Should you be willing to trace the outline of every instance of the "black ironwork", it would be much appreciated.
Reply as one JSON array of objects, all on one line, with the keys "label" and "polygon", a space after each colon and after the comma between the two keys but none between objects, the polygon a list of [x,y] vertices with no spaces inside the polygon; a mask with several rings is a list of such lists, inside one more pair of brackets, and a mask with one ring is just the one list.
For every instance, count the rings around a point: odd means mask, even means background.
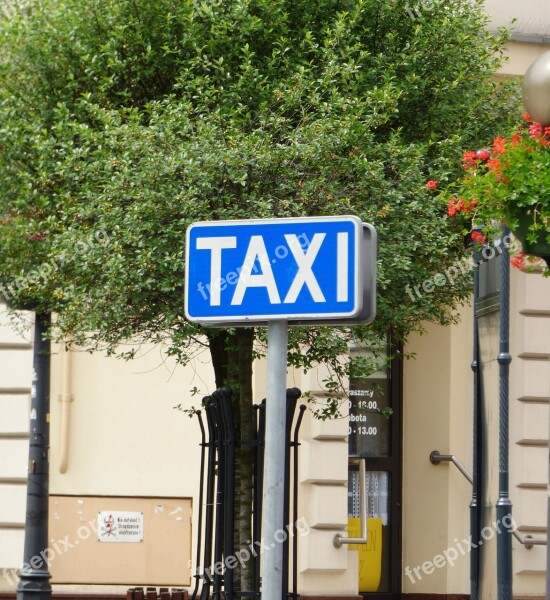
[{"label": "black ironwork", "polygon": [[195,584],[194,589],[191,595],[191,600],[196,600],[200,584],[200,576],[197,570],[201,562],[202,540],[203,509],[204,499],[204,484],[205,464],[206,442],[206,434],[202,417],[201,411],[196,411],[201,432],[201,448],[200,471],[199,496],[198,517],[198,521],[197,525],[198,529],[196,555],[196,559]]},{"label": "black ironwork", "polygon": [[[255,443],[255,459],[253,467],[254,486],[253,493],[253,547],[256,548],[260,546],[261,542],[261,534],[263,491],[264,442],[265,438],[265,410],[266,402],[264,399],[261,404],[255,406],[256,414]],[[260,569],[261,559],[259,555],[253,563],[254,573],[254,590],[259,590],[261,585]]]},{"label": "black ironwork", "polygon": [[35,320],[35,335],[33,353],[33,386],[31,399],[29,459],[24,550],[24,563],[20,573],[20,581],[17,588],[17,600],[50,600],[52,592],[47,560],[48,536],[49,468],[49,428],[50,394],[50,368],[51,354],[50,341],[48,337],[51,324],[51,315],[37,313]]},{"label": "black ironwork", "polygon": [[[512,358],[509,349],[510,263],[508,249],[503,240],[509,237],[509,230],[504,230],[501,240],[500,285],[500,345],[497,360],[499,367],[499,496],[496,506],[497,524],[512,523],[512,505],[509,495],[509,468],[508,464],[509,446],[509,369]],[[497,574],[498,600],[512,600],[512,532],[509,525],[497,536]]]},{"label": "black ironwork", "polygon": [[[283,513],[284,515],[284,522],[294,529],[295,523],[290,524],[290,497],[289,488],[291,465],[291,447],[293,444],[292,439],[292,427],[297,401],[301,394],[300,390],[293,388],[286,391],[286,426],[285,430],[286,434],[285,463],[285,493]],[[282,597],[287,599],[289,584],[289,535],[286,536],[283,542],[283,560],[282,583]]]},{"label": "black ironwork", "polygon": [[293,519],[292,523],[293,531],[293,551],[292,596],[294,600],[298,599],[297,572],[298,550],[298,540],[296,523],[298,512],[298,496],[297,492],[299,483],[298,460],[298,448],[299,444],[298,439],[299,431],[306,407],[305,405],[300,405],[298,416],[294,430],[293,441],[293,490],[295,490],[293,494]]},{"label": "black ironwork", "polygon": [[[252,440],[237,439],[231,388],[221,388],[203,399],[207,422],[207,433],[204,428],[200,412],[198,416],[202,435],[200,498],[201,504],[205,501],[205,509],[199,508],[197,562],[195,574],[196,580],[192,600],[196,600],[200,580],[203,584],[199,600],[208,600],[211,594],[213,600],[232,600],[249,597],[261,598],[260,564],[262,548],[269,549],[271,544],[261,538],[263,473],[265,432],[265,401],[255,406],[254,433]],[[282,600],[297,599],[297,542],[298,446],[298,434],[306,406],[301,405],[298,416],[295,420],[296,405],[301,393],[297,388],[289,388],[286,395],[285,478],[285,491],[284,512],[287,529],[281,539],[272,543],[283,543],[283,589]],[[235,541],[235,479],[237,450],[249,446],[253,455],[252,506],[252,540],[247,548],[237,548]],[[235,566],[244,559],[253,572],[253,590],[240,590],[235,579]],[[292,593],[288,589],[290,558],[290,534],[293,538],[292,553]],[[202,496],[206,486],[206,499]],[[206,469],[204,457],[207,450]],[[201,547],[204,548],[201,562]]]},{"label": "black ironwork", "polygon": [[[480,486],[481,479],[480,475],[481,471],[479,447],[481,449],[481,418],[479,413],[481,409],[480,395],[483,388],[480,381],[481,375],[479,337],[479,327],[477,307],[479,300],[479,279],[480,251],[476,244],[473,254],[474,294],[473,335],[473,359],[471,365],[473,373],[473,460],[472,483],[472,498],[470,504],[470,539],[475,540],[479,539],[481,527],[480,504],[482,496]],[[478,600],[479,594],[479,567],[480,553],[476,543],[472,548],[470,554],[470,594],[471,600]]]},{"label": "black ironwork", "polygon": [[[216,456],[214,420],[212,415],[213,407],[207,404],[205,411],[207,419],[208,439],[206,446],[208,450],[206,477],[206,496],[205,517],[204,540],[204,556],[202,565],[202,587],[200,600],[209,600],[210,596],[210,589],[213,582],[211,576],[212,556],[214,513],[215,476],[216,468]],[[197,564],[197,576],[200,570]],[[204,401],[208,400],[208,397],[202,400]]]}]

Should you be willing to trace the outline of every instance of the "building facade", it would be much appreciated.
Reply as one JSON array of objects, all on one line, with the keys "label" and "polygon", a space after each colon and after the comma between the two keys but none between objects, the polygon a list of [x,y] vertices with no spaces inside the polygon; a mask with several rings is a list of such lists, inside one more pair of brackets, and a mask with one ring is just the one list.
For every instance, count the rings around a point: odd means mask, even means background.
[{"label": "building facade", "polygon": [[[458,457],[470,474],[473,466],[473,306],[463,308],[460,324],[448,328],[426,324],[426,334],[412,336],[404,350],[416,358],[392,365],[364,381],[350,382],[350,417],[321,422],[307,412],[300,432],[299,511],[308,531],[299,537],[298,592],[305,596],[357,596],[362,593],[375,597],[466,596],[470,593],[471,543],[484,544],[492,561],[498,522],[483,540],[469,540],[472,487],[465,475],[448,462],[432,464],[432,452]],[[157,348],[146,348],[131,362],[54,348],[51,393],[50,516],[50,568],[55,591],[74,594],[123,595],[131,584],[193,586],[199,505],[200,429],[197,422],[173,407],[198,403],[190,391],[196,387],[205,395],[214,391],[214,379],[207,351],[186,368],[176,365]],[[548,414],[550,398],[550,282],[537,273],[511,272],[510,494],[518,537],[512,540],[514,597],[544,597],[547,547],[521,542],[546,539]],[[12,331],[2,310],[0,342],[0,594],[13,594],[23,553],[29,405],[32,377],[32,334]],[[517,19],[509,49],[510,59],[499,76],[522,75],[535,57],[550,47],[550,13],[547,0],[505,1],[487,0],[492,29]],[[332,540],[356,523],[358,478],[349,458],[358,455],[365,458],[369,543],[364,547],[336,548]],[[485,330],[487,395],[496,399],[498,333],[490,322]],[[128,542],[102,543],[102,530],[111,514],[128,520]],[[322,373],[288,373],[288,385],[320,396]],[[266,396],[265,363],[255,365],[255,398],[259,401]],[[411,10],[412,18],[422,10],[434,10],[431,2],[420,2]],[[376,411],[391,407],[393,415],[388,420]],[[493,455],[492,478],[499,463]],[[488,582],[486,598],[495,597]]]}]

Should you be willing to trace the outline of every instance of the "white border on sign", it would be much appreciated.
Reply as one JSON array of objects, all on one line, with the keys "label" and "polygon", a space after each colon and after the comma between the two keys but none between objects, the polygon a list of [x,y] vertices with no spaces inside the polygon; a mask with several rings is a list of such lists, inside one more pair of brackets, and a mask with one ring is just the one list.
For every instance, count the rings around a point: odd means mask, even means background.
[{"label": "white border on sign", "polygon": [[[253,326],[276,320],[294,322],[292,321],[324,322],[328,320],[351,321],[362,313],[363,307],[363,299],[364,273],[360,266],[360,253],[363,243],[363,223],[359,217],[351,215],[344,216],[310,217],[267,219],[227,220],[223,221],[205,221],[193,223],[187,228],[186,235],[185,297],[185,316],[189,321],[213,326],[221,326],[232,325],[245,326],[249,324]],[[267,314],[248,316],[239,315],[196,317],[189,315],[188,306],[189,267],[190,261],[190,245],[189,241],[192,229],[200,227],[253,226],[262,225],[275,225],[290,221],[294,224],[304,223],[351,222],[355,225],[355,242],[354,246],[355,264],[355,287],[354,310],[346,312],[313,314],[309,313],[292,313],[291,315]]]}]

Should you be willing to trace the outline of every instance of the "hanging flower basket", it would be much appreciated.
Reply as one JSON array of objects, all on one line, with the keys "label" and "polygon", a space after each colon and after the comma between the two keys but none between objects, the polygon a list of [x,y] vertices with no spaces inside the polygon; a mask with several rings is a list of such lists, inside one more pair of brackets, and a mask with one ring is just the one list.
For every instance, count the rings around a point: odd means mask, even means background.
[{"label": "hanging flower basket", "polygon": [[[491,148],[465,152],[463,158],[464,176],[456,188],[456,195],[444,198],[449,216],[453,218],[460,217],[465,219],[465,227],[468,231],[474,227],[482,227],[483,235],[478,234],[478,242],[484,242],[501,233],[502,224],[507,225],[521,244],[526,255],[543,258],[550,268],[550,128],[533,121],[527,112],[524,116],[525,125],[520,126],[511,136],[494,138]],[[519,266],[520,262],[516,260],[511,263]]]}]

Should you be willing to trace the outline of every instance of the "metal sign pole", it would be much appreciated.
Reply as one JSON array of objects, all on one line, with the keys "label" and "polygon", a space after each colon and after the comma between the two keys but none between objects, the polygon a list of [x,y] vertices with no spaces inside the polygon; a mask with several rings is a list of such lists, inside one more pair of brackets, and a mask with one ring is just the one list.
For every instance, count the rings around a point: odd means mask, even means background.
[{"label": "metal sign pole", "polygon": [[288,322],[284,320],[273,320],[268,323],[267,384],[265,450],[263,493],[263,511],[262,524],[264,553],[262,575],[262,600],[282,600],[283,546],[279,532],[284,530],[284,492],[286,409],[286,379],[288,344]]}]

